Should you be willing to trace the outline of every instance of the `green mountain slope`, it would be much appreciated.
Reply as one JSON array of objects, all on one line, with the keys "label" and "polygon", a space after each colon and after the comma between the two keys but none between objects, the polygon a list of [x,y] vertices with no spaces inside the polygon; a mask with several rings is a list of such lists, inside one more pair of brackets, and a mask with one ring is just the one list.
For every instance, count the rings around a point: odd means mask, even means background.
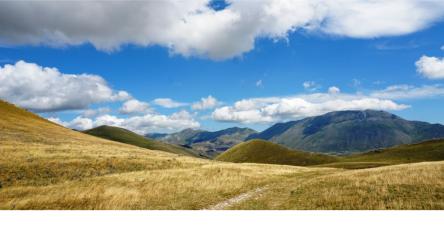
[{"label": "green mountain slope", "polygon": [[216,157],[216,160],[229,162],[242,163],[257,163],[278,164],[302,166],[314,165],[335,162],[338,158],[333,156],[317,154],[313,154],[306,152],[294,151],[277,144],[262,140],[252,140],[237,145],[233,147]]},{"label": "green mountain slope", "polygon": [[176,145],[164,143],[162,142],[146,138],[142,136],[128,130],[121,128],[109,126],[101,126],[82,132],[84,133],[102,138],[132,145],[153,150],[157,150],[164,151],[172,153],[193,156],[198,156],[195,152],[190,149]]},{"label": "green mountain slope", "polygon": [[396,146],[396,145],[416,143],[427,140],[440,138],[444,138],[444,126],[439,124],[431,124],[423,122],[409,121],[392,114],[381,111],[368,110],[364,111],[341,111],[328,113],[320,116],[312,117],[297,121],[277,124],[260,133],[249,136],[247,139],[264,139],[287,147],[293,149],[316,152],[349,154]]}]

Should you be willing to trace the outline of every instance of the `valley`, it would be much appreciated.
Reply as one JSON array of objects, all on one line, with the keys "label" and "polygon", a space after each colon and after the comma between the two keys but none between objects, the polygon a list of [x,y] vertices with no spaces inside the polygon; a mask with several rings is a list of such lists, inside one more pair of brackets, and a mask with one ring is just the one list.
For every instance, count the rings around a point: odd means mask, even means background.
[{"label": "valley", "polygon": [[212,132],[202,130],[186,129],[182,131],[176,133],[170,134],[160,134],[146,135],[146,137],[150,138],[171,144],[181,145],[182,146],[191,148],[199,154],[206,157],[213,158],[217,155],[227,150],[231,147],[244,141],[250,136],[258,132],[248,128],[242,128],[234,127],[226,129]]}]

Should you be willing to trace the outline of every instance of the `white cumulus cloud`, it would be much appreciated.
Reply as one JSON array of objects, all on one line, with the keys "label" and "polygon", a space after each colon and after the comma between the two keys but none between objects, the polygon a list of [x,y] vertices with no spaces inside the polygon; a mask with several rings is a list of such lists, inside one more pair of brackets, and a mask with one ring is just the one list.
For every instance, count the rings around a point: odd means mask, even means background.
[{"label": "white cumulus cloud", "polygon": [[209,96],[205,98],[200,98],[202,99],[198,102],[193,103],[191,107],[194,110],[203,110],[215,108],[218,104],[220,104],[218,100],[210,95]]},{"label": "white cumulus cloud", "polygon": [[135,99],[131,99],[123,103],[122,107],[119,110],[120,113],[124,114],[141,113],[146,112],[151,110],[149,104],[145,102],[140,101]]},{"label": "white cumulus cloud", "polygon": [[84,109],[94,103],[126,100],[131,97],[126,91],[114,91],[106,82],[103,78],[97,75],[87,74],[65,74],[54,68],[40,66],[34,63],[28,63],[24,61],[19,61],[13,65],[7,64],[0,68],[0,98],[4,99],[24,108],[37,112],[46,112],[79,109]]},{"label": "white cumulus cloud", "polygon": [[334,86],[330,87],[329,86],[328,92],[331,94],[336,94],[340,93],[340,89],[338,87]]},{"label": "white cumulus cloud", "polygon": [[427,56],[423,56],[415,63],[417,68],[418,73],[422,74],[425,77],[433,80],[444,79],[444,58],[431,57]]},{"label": "white cumulus cloud", "polygon": [[215,59],[224,59],[238,56],[253,49],[256,38],[286,39],[288,34],[300,30],[331,35],[358,38],[371,38],[385,36],[403,35],[423,29],[442,19],[444,15],[444,0],[371,0],[263,0],[259,1],[227,0],[229,6],[222,10],[216,11],[209,7],[209,0],[179,1],[170,0],[156,1],[95,1],[0,1],[0,45],[43,44],[53,46],[76,45],[90,42],[98,49],[108,51],[116,50],[125,44],[134,44],[142,46],[160,45],[166,47],[173,53],[185,56],[203,56]]}]

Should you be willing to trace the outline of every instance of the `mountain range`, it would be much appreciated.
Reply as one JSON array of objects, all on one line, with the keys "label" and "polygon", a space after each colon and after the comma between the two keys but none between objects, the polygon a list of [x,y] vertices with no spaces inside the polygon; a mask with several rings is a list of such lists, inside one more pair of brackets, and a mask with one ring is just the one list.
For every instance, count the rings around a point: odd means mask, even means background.
[{"label": "mountain range", "polygon": [[363,111],[340,111],[328,113],[320,116],[306,118],[302,120],[276,124],[260,133],[250,135],[246,140],[257,139],[267,140],[294,149],[314,152],[346,154],[367,151],[381,148],[385,148],[403,144],[411,144],[433,139],[444,138],[444,126],[440,124],[432,124],[424,122],[414,121],[409,121],[390,113],[382,111],[367,110]]},{"label": "mountain range", "polygon": [[148,134],[147,137],[169,143],[185,146],[197,151],[202,155],[213,157],[244,141],[255,139],[267,140],[291,149],[312,152],[342,154],[347,154],[363,152],[405,144],[411,144],[433,139],[444,138],[444,126],[440,124],[432,124],[425,122],[406,120],[396,115],[383,111],[366,110],[362,111],[337,111],[318,116],[282,123],[278,123],[259,133],[251,129],[235,127],[213,132],[201,130],[188,129],[172,134]]}]

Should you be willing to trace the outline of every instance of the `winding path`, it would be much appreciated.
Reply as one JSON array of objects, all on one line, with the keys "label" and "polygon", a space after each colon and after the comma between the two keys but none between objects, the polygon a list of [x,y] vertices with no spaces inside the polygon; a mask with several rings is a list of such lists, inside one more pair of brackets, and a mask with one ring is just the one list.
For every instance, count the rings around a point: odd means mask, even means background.
[{"label": "winding path", "polygon": [[255,189],[241,194],[234,197],[221,202],[210,207],[205,210],[222,210],[239,203],[243,201],[247,200],[259,195],[267,189],[267,187],[260,187]]}]

